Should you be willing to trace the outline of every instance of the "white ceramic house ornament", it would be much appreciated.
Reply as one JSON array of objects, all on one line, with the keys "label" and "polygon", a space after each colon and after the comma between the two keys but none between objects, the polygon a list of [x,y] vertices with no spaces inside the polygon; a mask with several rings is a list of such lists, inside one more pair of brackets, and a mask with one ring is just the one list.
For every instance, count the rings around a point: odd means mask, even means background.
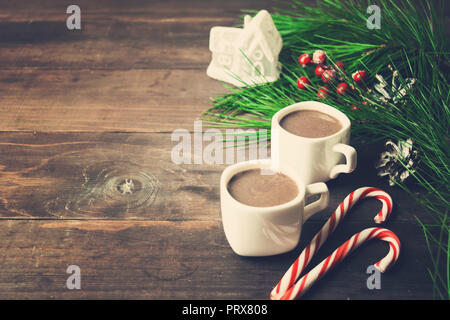
[{"label": "white ceramic house ornament", "polygon": [[265,10],[261,10],[252,18],[248,15],[244,16],[244,28],[220,27],[213,27],[210,32],[210,38],[209,47],[212,54],[212,60],[207,69],[207,75],[212,78],[226,82],[240,87],[244,86],[276,81],[278,79],[281,67],[278,61],[278,56],[282,47],[282,39],[280,34],[276,28],[270,14]]}]

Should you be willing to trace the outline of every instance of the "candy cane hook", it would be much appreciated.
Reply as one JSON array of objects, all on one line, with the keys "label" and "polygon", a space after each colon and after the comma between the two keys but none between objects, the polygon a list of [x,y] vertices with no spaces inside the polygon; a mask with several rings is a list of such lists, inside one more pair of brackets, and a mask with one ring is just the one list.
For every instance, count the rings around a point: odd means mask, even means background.
[{"label": "candy cane hook", "polygon": [[390,230],[382,228],[368,228],[354,235],[319,264],[306,274],[297,282],[292,286],[281,296],[280,300],[291,300],[297,297],[299,297],[308,290],[311,286],[331,269],[341,261],[352,251],[363,243],[373,238],[377,238],[388,242],[390,246],[390,249],[388,254],[374,265],[382,273],[398,259],[400,248],[400,242],[397,236]]},{"label": "candy cane hook", "polygon": [[391,213],[393,205],[391,197],[385,192],[379,189],[370,187],[364,187],[356,190],[349,194],[338,207],[322,228],[314,237],[310,243],[291,266],[270,294],[271,299],[293,299],[302,294],[316,281],[354,249],[364,242],[373,238],[377,238],[389,242],[391,248],[387,256],[374,265],[382,272],[397,260],[400,249],[400,242],[397,236],[389,230],[380,228],[372,228],[366,229],[356,234],[341,246],[320,264],[304,276],[296,283],[297,279],[304,270],[314,255],[335,229],[340,222],[357,201],[369,197],[374,197],[378,199],[382,202],[382,208],[374,219],[376,223],[381,223],[385,221]]}]

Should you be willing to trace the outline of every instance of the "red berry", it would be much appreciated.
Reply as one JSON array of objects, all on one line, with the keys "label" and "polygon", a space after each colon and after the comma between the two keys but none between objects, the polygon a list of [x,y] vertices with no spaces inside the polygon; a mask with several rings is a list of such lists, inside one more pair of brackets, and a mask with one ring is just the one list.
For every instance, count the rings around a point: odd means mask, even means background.
[{"label": "red berry", "polygon": [[349,89],[350,88],[348,84],[343,82],[338,85],[336,89],[337,93],[342,95],[346,93]]},{"label": "red berry", "polygon": [[323,81],[326,83],[333,81],[335,77],[336,73],[334,70],[330,69],[326,69],[321,75]]},{"label": "red berry", "polygon": [[344,67],[342,62],[340,61],[339,60],[336,64],[339,68],[340,69],[342,70],[340,71],[344,71]]},{"label": "red berry", "polygon": [[320,99],[324,99],[324,98],[328,97],[330,91],[329,91],[330,89],[326,86],[324,86],[318,89],[320,90],[317,92],[318,96]]},{"label": "red berry", "polygon": [[352,109],[355,110],[361,110],[359,108],[353,105]]},{"label": "red berry", "polygon": [[361,71],[361,70],[352,74],[352,78],[358,83],[362,83],[361,82],[366,80],[367,78],[367,73],[365,71]]},{"label": "red berry", "polygon": [[305,54],[300,55],[298,61],[301,66],[304,67],[311,63],[311,59],[310,55],[305,53]]},{"label": "red berry", "polygon": [[297,85],[299,89],[304,90],[306,89],[306,86],[311,84],[310,80],[305,76],[303,76],[299,78],[297,82]]},{"label": "red berry", "polygon": [[326,54],[324,51],[320,50],[316,50],[313,55],[313,59],[312,57],[313,62],[317,64],[321,64],[325,63],[326,59],[327,59]]},{"label": "red berry", "polygon": [[315,73],[317,77],[321,77],[323,72],[326,70],[323,66],[319,65],[315,68]]}]

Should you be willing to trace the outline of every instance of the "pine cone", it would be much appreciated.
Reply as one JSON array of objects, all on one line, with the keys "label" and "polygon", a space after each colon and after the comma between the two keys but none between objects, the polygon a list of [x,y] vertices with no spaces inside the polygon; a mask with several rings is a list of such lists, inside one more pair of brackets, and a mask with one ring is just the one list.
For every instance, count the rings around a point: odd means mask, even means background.
[{"label": "pine cone", "polygon": [[393,187],[396,183],[403,183],[409,176],[415,172],[419,162],[418,151],[413,148],[413,140],[409,138],[406,140],[401,140],[396,143],[390,140],[385,143],[386,151],[380,154],[380,158],[375,167],[378,171],[378,176],[388,176],[389,180],[389,185]]},{"label": "pine cone", "polygon": [[[382,75],[376,73],[376,78],[379,82],[373,86],[373,89],[368,88],[368,92],[372,94],[380,103],[385,104],[389,103],[396,104],[400,102],[414,86],[416,80],[413,78],[405,78],[401,85],[398,80],[399,76],[398,71],[393,69],[391,65],[388,65],[388,67],[392,72],[392,79],[391,86],[387,83]],[[401,102],[406,103],[405,99]]]}]

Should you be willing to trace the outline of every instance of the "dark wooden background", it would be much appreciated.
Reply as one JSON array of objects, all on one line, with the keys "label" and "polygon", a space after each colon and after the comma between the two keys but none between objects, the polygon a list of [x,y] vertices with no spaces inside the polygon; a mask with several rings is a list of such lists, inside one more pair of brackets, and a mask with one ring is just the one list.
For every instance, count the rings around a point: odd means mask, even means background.
[{"label": "dark wooden background", "polygon": [[[170,153],[175,143],[169,137],[176,128],[193,129],[193,123],[210,105],[210,98],[227,91],[222,84],[205,76],[210,58],[208,47],[209,31],[212,26],[231,26],[240,22],[241,9],[271,9],[278,4],[271,1],[98,1],[76,0],[81,9],[82,31],[70,31],[65,27],[67,2],[45,0],[37,1],[0,1],[0,299],[267,299],[272,288],[297,256],[348,193],[361,186],[381,187],[391,193],[396,207],[386,227],[397,233],[403,245],[398,263],[381,278],[381,290],[368,290],[366,268],[388,252],[386,242],[374,241],[360,248],[311,289],[303,299],[432,299],[432,285],[426,269],[430,264],[424,236],[414,216],[427,220],[426,216],[406,194],[377,178],[372,166],[379,150],[370,146],[357,146],[359,163],[357,171],[330,182],[331,201],[329,207],[306,223],[298,248],[287,254],[264,258],[246,258],[235,255],[228,245],[222,229],[219,202],[219,178],[224,165],[176,165],[170,161]],[[313,267],[354,233],[374,225],[373,218],[381,204],[370,198],[354,209],[312,261]],[[68,290],[66,267],[77,264],[81,270],[81,290]],[[132,179],[135,187],[131,194],[121,194],[120,187],[126,179]]]}]

